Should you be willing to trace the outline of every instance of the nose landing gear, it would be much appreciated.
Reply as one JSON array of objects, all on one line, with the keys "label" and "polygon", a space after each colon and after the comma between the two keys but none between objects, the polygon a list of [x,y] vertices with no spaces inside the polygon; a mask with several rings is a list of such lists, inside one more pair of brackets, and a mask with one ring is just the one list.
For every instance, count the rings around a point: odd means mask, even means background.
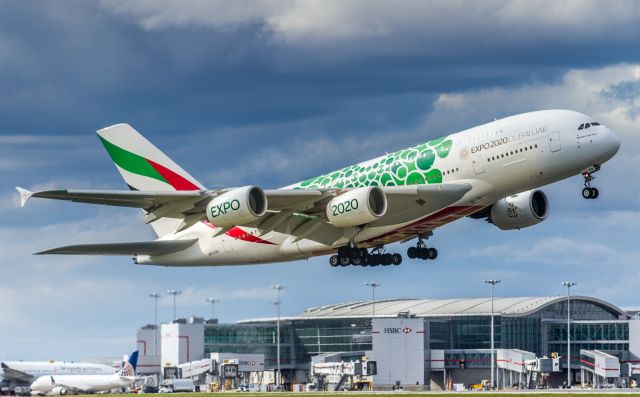
[{"label": "nose landing gear", "polygon": [[588,168],[581,173],[584,178],[584,186],[585,186],[582,190],[582,197],[585,199],[596,199],[599,195],[599,191],[596,187],[591,187],[591,182],[595,179],[594,173],[601,169],[599,165],[595,165]]},{"label": "nose landing gear", "polygon": [[418,241],[415,247],[409,247],[407,251],[407,256],[412,259],[417,258],[425,260],[434,260],[438,257],[438,252],[436,248],[430,247],[426,247],[424,241],[425,237],[426,239],[434,233],[431,232],[427,235],[418,235]]}]

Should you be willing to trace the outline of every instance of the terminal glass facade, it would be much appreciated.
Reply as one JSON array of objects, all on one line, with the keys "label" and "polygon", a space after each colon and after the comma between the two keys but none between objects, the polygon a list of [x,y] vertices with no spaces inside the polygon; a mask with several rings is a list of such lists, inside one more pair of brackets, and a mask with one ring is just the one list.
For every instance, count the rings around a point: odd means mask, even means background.
[{"label": "terminal glass facade", "polygon": [[[303,368],[309,364],[313,356],[324,353],[365,351],[372,350],[371,318],[336,318],[310,317],[281,321],[281,364],[286,368]],[[561,357],[566,350],[566,301],[557,301],[525,315],[502,316],[498,313],[494,316],[495,348],[519,349],[535,353],[538,357],[549,356],[556,351]],[[629,349],[629,327],[627,322],[618,320],[620,314],[597,302],[576,299],[571,301],[572,335],[572,349],[576,354],[573,360],[579,361],[579,349],[602,350],[624,359],[622,354]],[[208,325],[205,329],[205,349],[207,353],[212,352],[265,353],[265,365],[273,368],[276,364],[276,333],[275,320],[229,325]],[[468,316],[424,317],[427,334],[426,349],[457,350],[490,349],[491,331],[491,317],[487,315],[466,315]],[[468,367],[485,365],[489,362],[485,352],[477,352],[477,357],[466,357],[466,363]],[[452,366],[462,358],[451,352],[452,356],[447,358]]]}]

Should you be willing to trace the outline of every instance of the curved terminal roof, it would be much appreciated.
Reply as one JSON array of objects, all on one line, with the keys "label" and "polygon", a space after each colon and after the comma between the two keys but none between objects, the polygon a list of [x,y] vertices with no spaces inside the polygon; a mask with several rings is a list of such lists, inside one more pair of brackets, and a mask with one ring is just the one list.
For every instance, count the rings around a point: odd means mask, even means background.
[{"label": "curved terminal roof", "polygon": [[[461,298],[459,299],[398,299],[375,301],[375,308],[376,317],[396,316],[400,313],[405,312],[420,317],[447,316],[476,315],[491,315],[491,298]],[[494,314],[506,316],[522,316],[530,314],[552,304],[566,300],[566,296],[555,296],[551,297],[522,297],[494,298]],[[347,317],[370,316],[373,310],[371,301],[360,301],[348,303],[329,305],[306,309],[300,317],[310,318],[315,317]],[[595,298],[583,296],[572,296],[571,301],[587,301],[617,315],[625,315],[624,311],[609,303]]]},{"label": "curved terminal roof", "polygon": [[[398,299],[380,300],[375,302],[375,317],[395,317],[404,312],[412,316],[423,317],[438,317],[491,315],[491,298],[461,298],[457,299]],[[553,304],[565,301],[567,296],[554,296],[550,297],[494,297],[494,314],[504,316],[526,316]],[[281,317],[281,320],[288,320],[322,318],[338,318],[371,317],[372,311],[372,300],[327,305],[307,309],[298,316]],[[614,305],[596,298],[584,296],[571,296],[572,301],[584,301],[598,306],[610,312],[616,316],[626,316],[625,312]],[[275,320],[270,318],[239,321],[240,323]]]}]

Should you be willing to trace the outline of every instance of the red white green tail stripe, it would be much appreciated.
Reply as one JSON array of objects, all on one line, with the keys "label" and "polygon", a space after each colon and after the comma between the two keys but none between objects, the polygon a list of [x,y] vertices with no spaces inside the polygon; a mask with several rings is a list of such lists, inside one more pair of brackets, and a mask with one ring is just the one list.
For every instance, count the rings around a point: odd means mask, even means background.
[{"label": "red white green tail stripe", "polygon": [[197,190],[204,189],[202,185],[172,160],[130,126],[126,124],[118,124],[98,131],[99,138],[128,185],[135,190]]}]

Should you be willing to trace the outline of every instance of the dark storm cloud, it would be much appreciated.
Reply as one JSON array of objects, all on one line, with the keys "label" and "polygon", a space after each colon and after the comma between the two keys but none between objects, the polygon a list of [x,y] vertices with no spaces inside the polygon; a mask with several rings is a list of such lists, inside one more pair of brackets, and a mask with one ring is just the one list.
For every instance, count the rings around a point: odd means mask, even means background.
[{"label": "dark storm cloud", "polygon": [[[389,105],[380,107],[376,112],[404,114],[400,122],[407,126],[415,123],[425,109],[411,113],[396,105],[394,98],[407,94],[433,95],[446,90],[458,91],[555,79],[570,67],[593,67],[622,60],[633,61],[639,57],[634,36],[639,26],[629,22],[616,28],[612,41],[609,26],[586,21],[594,32],[578,24],[550,29],[544,24],[514,22],[495,26],[497,17],[486,14],[486,22],[466,14],[463,8],[455,10],[434,3],[434,14],[455,18],[448,21],[436,21],[422,5],[415,12],[426,12],[423,27],[415,15],[404,28],[396,26],[398,17],[384,22],[391,33],[360,36],[347,32],[335,38],[321,29],[301,38],[269,25],[269,12],[281,12],[287,2],[250,19],[220,25],[203,23],[175,23],[164,17],[152,28],[142,25],[124,1],[116,13],[107,1],[100,6],[90,2],[5,2],[0,17],[0,43],[3,96],[0,100],[0,114],[5,132],[87,131],[125,120],[160,133],[174,131],[189,132],[208,127],[285,122],[322,117],[340,112],[350,112],[350,117],[363,120],[359,130],[369,129],[368,110],[358,106],[365,101],[389,98]],[[220,10],[248,4],[212,2]],[[344,17],[338,15],[334,31],[343,29]],[[166,2],[153,2],[151,7],[166,7]],[[191,4],[185,1],[186,19]],[[382,6],[374,2],[374,11]]]}]

